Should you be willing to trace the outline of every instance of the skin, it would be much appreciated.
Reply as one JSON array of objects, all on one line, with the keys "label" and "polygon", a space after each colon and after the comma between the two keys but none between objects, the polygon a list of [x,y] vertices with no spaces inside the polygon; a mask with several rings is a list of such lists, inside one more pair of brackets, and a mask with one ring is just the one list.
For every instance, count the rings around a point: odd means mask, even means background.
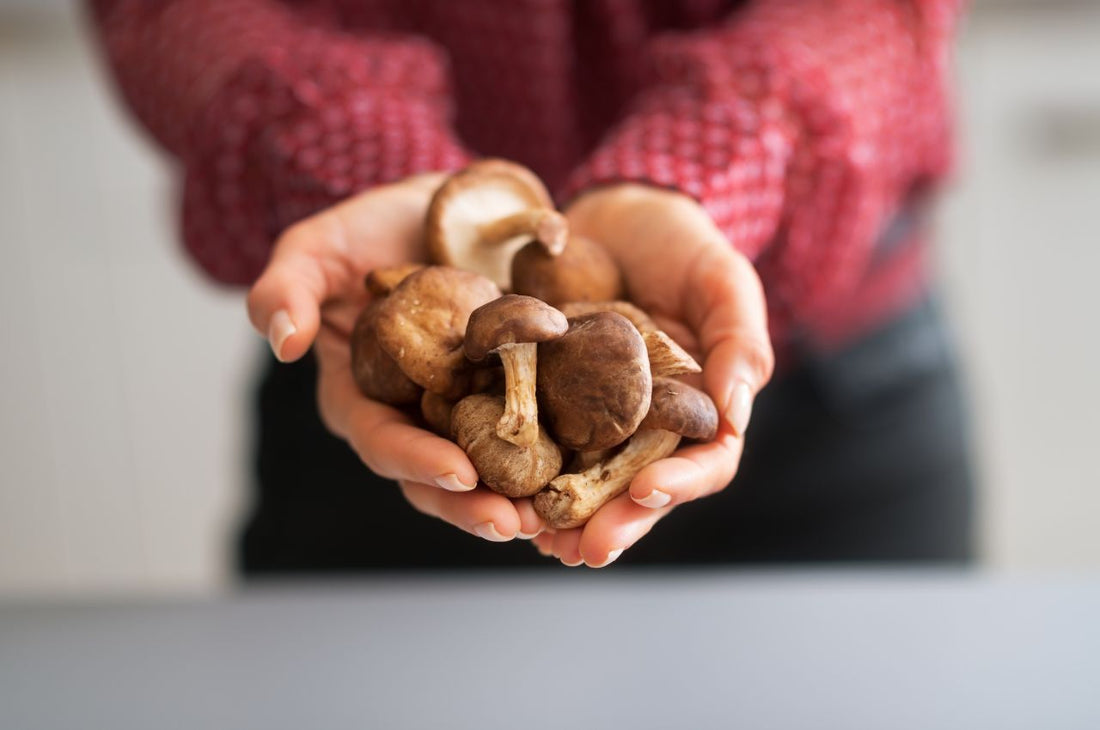
[{"label": "skin", "polygon": [[[443,176],[425,175],[367,191],[293,226],[278,240],[268,267],[249,293],[248,306],[252,325],[271,340],[277,356],[286,362],[301,358],[314,343],[319,366],[318,398],[325,425],[354,448],[366,465],[380,475],[396,480],[413,508],[490,540],[532,536],[539,551],[569,564],[607,565],[617,551],[627,550],[677,505],[723,490],[736,473],[744,435],[733,425],[746,420],[750,400],[771,377],[774,360],[768,336],[763,291],[752,264],[732,248],[700,205],[679,193],[632,184],[603,187],[583,195],[565,211],[573,231],[602,242],[620,266],[631,297],[704,366],[692,382],[711,395],[723,417],[714,442],[682,448],[671,457],[652,464],[635,477],[629,491],[602,507],[584,527],[547,533],[528,499],[512,501],[483,487],[457,492],[476,481],[476,471],[456,444],[417,427],[399,411],[360,396],[351,375],[348,340],[356,315],[369,298],[361,283],[369,269],[423,259],[422,222],[431,194]],[[655,488],[668,495],[668,502],[653,509],[653,495]]]}]

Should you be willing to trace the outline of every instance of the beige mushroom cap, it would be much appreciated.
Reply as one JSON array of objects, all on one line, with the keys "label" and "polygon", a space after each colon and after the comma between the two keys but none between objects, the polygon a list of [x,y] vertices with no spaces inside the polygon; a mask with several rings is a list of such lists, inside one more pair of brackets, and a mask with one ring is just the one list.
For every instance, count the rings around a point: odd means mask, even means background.
[{"label": "beige mushroom cap", "polygon": [[450,399],[461,397],[468,389],[470,375],[463,352],[463,342],[470,313],[482,305],[500,296],[500,291],[491,281],[474,273],[449,267],[431,266],[409,275],[379,305],[377,332],[379,344],[398,364],[408,377],[423,388]]},{"label": "beige mushroom cap", "polygon": [[531,447],[518,447],[498,437],[496,433],[496,426],[504,411],[503,397],[477,393],[461,400],[451,412],[451,432],[456,442],[467,454],[478,473],[480,480],[496,492],[515,498],[534,495],[556,476],[562,467],[562,452],[544,430],[540,428],[537,440]]},{"label": "beige mushroom cap", "polygon": [[530,231],[505,236],[503,241],[489,241],[482,236],[486,226],[526,212],[536,212],[526,222],[537,237],[558,250],[564,245],[568,229],[563,216],[555,211],[549,194],[539,179],[528,169],[508,161],[491,159],[477,162],[451,176],[435,193],[427,212],[426,237],[430,255],[435,263],[462,268],[484,275],[505,291],[510,288],[510,263],[515,252],[533,238]]},{"label": "beige mushroom cap", "polygon": [[592,451],[614,447],[627,439],[635,430],[649,409],[652,392],[652,380],[644,341],[635,326],[624,317],[613,312],[596,312],[570,319],[570,329],[564,336],[538,345],[537,389],[540,411],[557,441],[564,447],[579,451]]}]

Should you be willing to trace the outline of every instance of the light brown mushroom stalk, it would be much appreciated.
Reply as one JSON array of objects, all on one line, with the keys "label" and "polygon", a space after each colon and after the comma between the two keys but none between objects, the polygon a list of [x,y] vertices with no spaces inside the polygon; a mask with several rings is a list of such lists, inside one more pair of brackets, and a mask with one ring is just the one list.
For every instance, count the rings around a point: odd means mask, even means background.
[{"label": "light brown mushroom stalk", "polygon": [[702,368],[683,348],[664,332],[659,330],[643,332],[643,339],[646,346],[649,359],[651,372],[654,377],[668,377],[685,374],[702,372]]},{"label": "light brown mushroom stalk", "polygon": [[548,208],[531,208],[503,217],[478,226],[478,234],[483,245],[494,246],[521,237],[531,237],[538,241],[549,254],[555,256],[561,253],[565,247],[568,239],[568,224],[564,216],[555,210]]},{"label": "light brown mushroom stalk", "polygon": [[635,475],[648,465],[672,454],[680,443],[681,436],[668,430],[639,430],[619,452],[608,460],[594,465],[580,473],[559,475],[534,497],[534,507],[552,529],[566,529],[582,525],[603,505],[628,489]]},{"label": "light brown mushroom stalk", "polygon": [[516,343],[501,345],[497,350],[504,368],[505,378],[505,410],[497,426],[496,432],[499,437],[517,446],[530,447],[538,437],[538,410],[536,394],[537,358],[537,343]]}]

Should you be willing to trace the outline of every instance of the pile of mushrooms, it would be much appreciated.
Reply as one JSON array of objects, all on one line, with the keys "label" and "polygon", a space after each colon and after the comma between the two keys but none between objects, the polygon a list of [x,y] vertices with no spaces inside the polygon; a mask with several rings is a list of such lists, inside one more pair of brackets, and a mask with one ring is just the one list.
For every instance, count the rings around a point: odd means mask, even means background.
[{"label": "pile of mushrooms", "polygon": [[626,300],[621,276],[611,256],[595,242],[572,234],[540,180],[530,170],[505,160],[479,160],[451,176],[435,193],[427,214],[426,233],[431,265],[410,265],[371,271],[365,282],[372,299],[358,318],[351,339],[353,374],[364,396],[415,412],[431,430],[454,440],[466,452],[486,487],[512,498],[533,497],[536,511],[555,530],[582,525],[606,502],[625,491],[640,469],[673,453],[682,439],[712,440],[717,432],[718,412],[708,396],[674,377],[701,371],[699,365],[644,312]]}]

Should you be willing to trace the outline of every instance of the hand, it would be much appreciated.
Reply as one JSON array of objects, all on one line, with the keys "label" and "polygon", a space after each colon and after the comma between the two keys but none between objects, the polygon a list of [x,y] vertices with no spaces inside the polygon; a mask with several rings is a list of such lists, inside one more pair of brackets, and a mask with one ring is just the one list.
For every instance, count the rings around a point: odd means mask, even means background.
[{"label": "hand", "polygon": [[701,206],[679,193],[637,185],[615,185],[584,194],[567,211],[572,232],[588,236],[606,247],[621,267],[631,300],[651,314],[660,326],[703,364],[701,387],[712,397],[721,415],[719,432],[714,442],[682,448],[671,457],[648,466],[635,477],[628,491],[603,506],[583,527],[540,535],[533,540],[543,554],[552,553],[568,565],[605,566],[647,533],[655,523],[677,505],[723,490],[736,474],[754,396],[772,376],[774,361],[767,326],[763,289],[751,263],[731,246]]},{"label": "hand", "polygon": [[313,346],[319,369],[318,402],[326,427],[349,443],[366,465],[378,474],[398,481],[406,498],[416,509],[493,541],[533,536],[544,527],[528,499],[513,501],[477,485],[477,472],[460,447],[421,428],[400,411],[362,396],[351,375],[349,337],[356,318],[369,299],[362,280],[374,268],[427,259],[423,246],[423,220],[433,192],[442,180],[442,175],[423,175],[368,191],[292,226],[276,243],[269,264],[248,295],[249,318],[260,333],[267,336],[277,357],[285,362],[299,359]]}]

